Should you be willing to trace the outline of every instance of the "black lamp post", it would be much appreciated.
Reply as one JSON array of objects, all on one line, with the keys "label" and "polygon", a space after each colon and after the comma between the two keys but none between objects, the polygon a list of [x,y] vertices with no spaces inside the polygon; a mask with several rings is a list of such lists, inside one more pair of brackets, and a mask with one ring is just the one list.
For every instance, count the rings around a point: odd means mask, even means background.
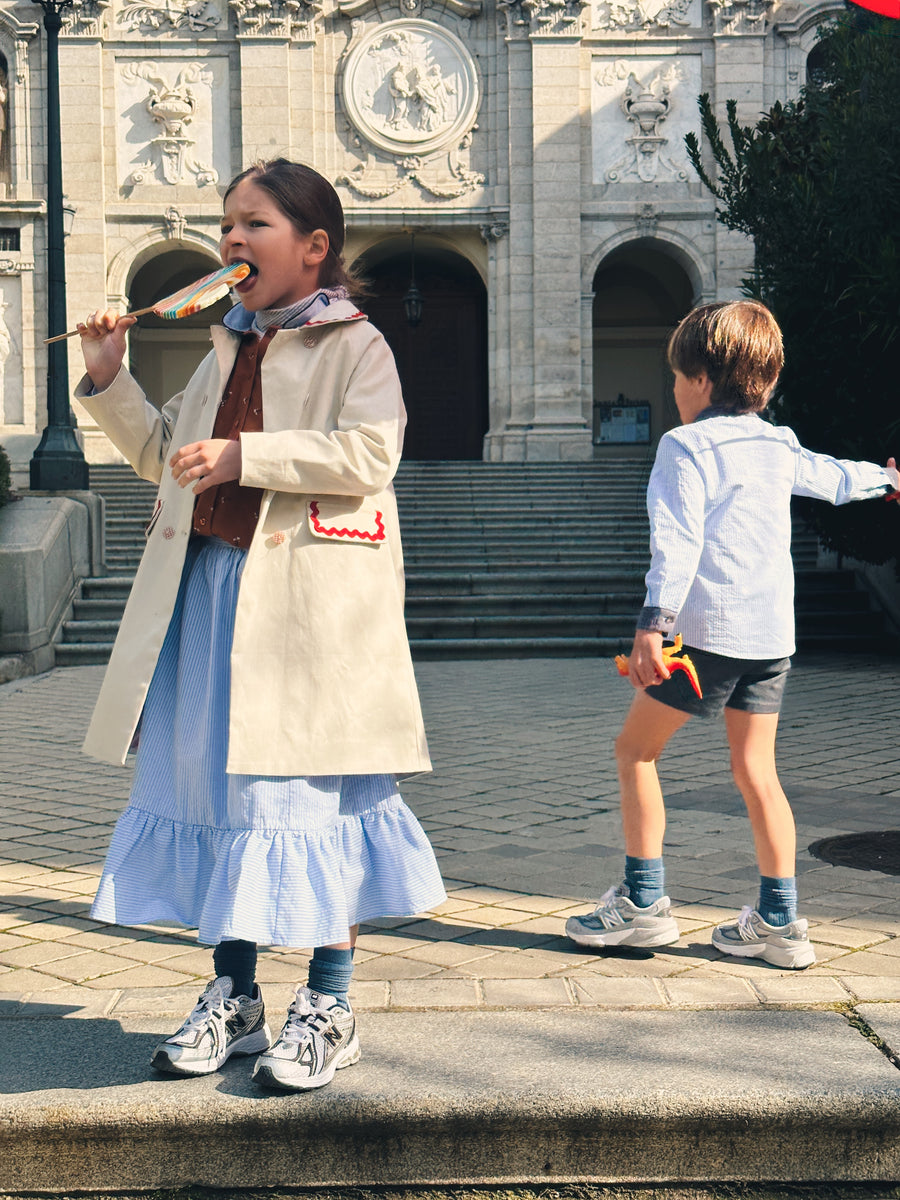
[{"label": "black lamp post", "polygon": [[421,322],[424,304],[424,299],[416,284],[415,277],[415,236],[414,231],[411,235],[411,278],[409,287],[403,298],[403,304],[408,324],[412,328],[416,328]]},{"label": "black lamp post", "polygon": [[[73,4],[73,0],[31,0],[43,8],[47,47],[47,216],[49,337],[66,332],[66,298],[59,83],[58,37],[62,24],[62,11]],[[70,410],[66,342],[62,341],[47,345],[47,424],[30,463],[30,485],[32,490],[47,491],[85,490],[89,487],[89,470],[76,437],[74,423]]]}]

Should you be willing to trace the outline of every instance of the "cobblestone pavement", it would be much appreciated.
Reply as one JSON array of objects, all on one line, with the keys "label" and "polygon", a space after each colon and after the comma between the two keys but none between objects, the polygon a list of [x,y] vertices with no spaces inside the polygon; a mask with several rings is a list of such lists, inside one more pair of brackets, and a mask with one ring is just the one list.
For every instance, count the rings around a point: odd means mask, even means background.
[{"label": "cobblestone pavement", "polygon": [[[676,738],[661,767],[670,815],[667,842],[668,887],[683,936],[677,945],[655,952],[582,952],[563,937],[563,921],[621,877],[622,861],[612,744],[631,692],[606,659],[423,663],[417,668],[436,771],[404,784],[404,794],[430,834],[443,868],[449,899],[433,912],[363,927],[352,996],[358,1009],[485,1008],[582,1005],[615,1008],[811,1006],[900,999],[900,877],[825,865],[806,852],[811,841],[830,834],[896,828],[900,754],[892,728],[900,694],[896,661],[823,655],[798,661],[791,680],[779,738],[779,767],[798,820],[801,909],[810,921],[819,961],[801,974],[725,958],[710,947],[711,926],[755,898],[756,873],[749,827],[730,779],[722,724],[693,722]],[[184,1014],[210,973],[211,956],[191,932],[162,926],[127,929],[92,922],[88,911],[113,823],[127,798],[131,772],[85,759],[78,750],[103,670],[84,666],[0,687],[0,1010],[14,1014],[21,1003],[78,1016]],[[294,984],[304,979],[308,951],[277,948],[262,953],[259,974],[270,1002],[286,1002]]]}]

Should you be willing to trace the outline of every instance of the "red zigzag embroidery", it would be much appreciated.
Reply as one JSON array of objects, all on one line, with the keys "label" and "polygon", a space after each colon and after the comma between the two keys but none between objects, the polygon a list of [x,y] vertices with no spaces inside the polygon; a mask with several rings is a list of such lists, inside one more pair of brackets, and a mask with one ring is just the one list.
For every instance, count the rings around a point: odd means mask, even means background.
[{"label": "red zigzag embroidery", "polygon": [[333,527],[327,528],[322,525],[318,519],[319,513],[318,504],[314,501],[310,501],[310,515],[316,532],[324,536],[352,537],[377,542],[385,540],[385,533],[382,513],[376,510],[375,515],[377,529],[376,533],[360,530]]}]

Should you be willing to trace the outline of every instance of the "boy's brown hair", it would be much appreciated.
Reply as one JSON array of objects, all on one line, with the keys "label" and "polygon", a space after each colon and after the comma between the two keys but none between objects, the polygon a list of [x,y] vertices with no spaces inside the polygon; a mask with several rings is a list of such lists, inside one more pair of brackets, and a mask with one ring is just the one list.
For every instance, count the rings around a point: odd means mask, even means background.
[{"label": "boy's brown hair", "polygon": [[705,372],[712,383],[711,405],[735,412],[757,412],[765,409],[784,363],[781,331],[768,309],[756,301],[736,301],[702,305],[691,311],[679,324],[669,339],[667,355],[670,368],[692,379]]}]

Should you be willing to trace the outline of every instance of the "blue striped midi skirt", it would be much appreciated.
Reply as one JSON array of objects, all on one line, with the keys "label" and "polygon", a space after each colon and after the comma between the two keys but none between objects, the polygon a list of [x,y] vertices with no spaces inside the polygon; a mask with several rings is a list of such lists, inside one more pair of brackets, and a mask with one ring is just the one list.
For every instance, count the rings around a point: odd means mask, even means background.
[{"label": "blue striped midi skirt", "polygon": [[128,926],[167,920],[198,929],[199,940],[209,946],[234,937],[263,944],[308,947],[345,941],[351,925],[380,917],[416,914],[441,902],[445,895],[435,858],[425,833],[398,793],[395,776],[266,777],[226,774],[230,683],[230,654],[236,605],[245,552],[210,537],[190,543],[177,602],[145,703],[135,773],[129,804],[117,822],[91,915],[101,921]]}]

